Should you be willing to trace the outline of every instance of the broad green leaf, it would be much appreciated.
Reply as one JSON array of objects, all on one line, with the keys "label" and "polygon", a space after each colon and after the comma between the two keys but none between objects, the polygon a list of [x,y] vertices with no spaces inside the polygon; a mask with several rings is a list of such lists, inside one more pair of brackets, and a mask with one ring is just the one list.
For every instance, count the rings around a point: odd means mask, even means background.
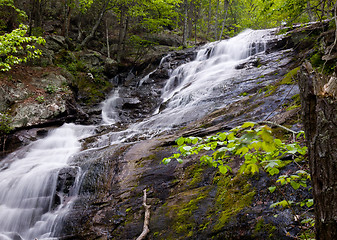
[{"label": "broad green leaf", "polygon": [[306,202],[307,207],[311,208],[309,207],[313,206],[314,202],[313,199],[308,199],[307,204]]},{"label": "broad green leaf", "polygon": [[254,127],[256,123],[252,122],[246,122],[240,127],[245,128]]},{"label": "broad green leaf", "polygon": [[237,155],[241,155],[241,157],[249,151],[248,147],[241,147],[243,148],[239,148],[236,152]]},{"label": "broad green leaf", "polygon": [[272,193],[276,190],[276,186],[272,186],[268,188],[271,193]]},{"label": "broad green leaf", "polygon": [[177,139],[176,142],[178,146],[180,146],[184,144],[185,143],[185,139],[182,137],[181,137]]},{"label": "broad green leaf", "polygon": [[290,183],[292,187],[296,190],[300,187],[300,184],[299,183],[295,181],[291,181]]},{"label": "broad green leaf", "polygon": [[275,168],[273,168],[269,170],[269,174],[273,176],[274,175],[279,173],[279,169]]}]

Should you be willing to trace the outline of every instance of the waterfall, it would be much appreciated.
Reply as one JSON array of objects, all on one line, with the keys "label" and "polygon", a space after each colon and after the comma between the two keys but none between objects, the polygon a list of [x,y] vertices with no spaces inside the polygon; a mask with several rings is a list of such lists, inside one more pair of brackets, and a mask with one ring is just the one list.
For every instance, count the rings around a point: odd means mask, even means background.
[{"label": "waterfall", "polygon": [[77,126],[73,124],[66,124],[61,127],[53,131],[45,138],[34,142],[30,145],[10,155],[1,162],[0,169],[0,239],[25,239],[25,240],[50,238],[55,230],[55,222],[62,212],[70,203],[72,199],[63,199],[61,195],[57,205],[55,197],[56,192],[58,175],[60,170],[69,167],[67,163],[70,157],[74,154],[79,151],[81,146],[78,140],[89,135],[91,131],[92,127]]},{"label": "waterfall", "polygon": [[[58,226],[62,221],[60,220],[72,203],[77,192],[81,170],[69,165],[70,158],[80,151],[81,147],[80,140],[93,134],[94,126],[82,126],[71,124],[66,124],[61,127],[50,132],[46,138],[38,140],[16,152],[10,155],[0,163],[0,239],[19,239],[30,240],[35,238],[42,239],[51,239],[57,236]],[[170,72],[170,76],[161,92],[162,103],[154,114],[141,122],[133,124],[123,131],[113,131],[99,137],[102,141],[89,147],[102,148],[112,144],[128,141],[133,141],[139,136],[144,139],[153,137],[164,131],[198,119],[203,116],[240,98],[237,91],[233,88],[233,83],[238,81],[239,76],[246,76],[250,73],[244,70],[236,69],[237,65],[247,62],[252,55],[258,55],[262,58],[266,48],[266,44],[271,37],[271,30],[247,30],[232,39],[208,44],[199,49],[195,60],[182,65]],[[119,121],[118,108],[123,104],[117,88],[107,100],[102,103],[102,125],[112,125]],[[62,170],[74,168],[75,175],[74,184],[69,194],[62,194],[58,188],[58,179]],[[141,84],[150,78],[150,74],[139,82],[139,87],[145,87]],[[162,61],[166,60],[171,55],[167,55]],[[102,143],[104,138],[107,143]]]},{"label": "waterfall", "polygon": [[166,130],[197,119],[218,108],[220,108],[231,102],[236,101],[239,93],[233,90],[233,85],[239,77],[248,73],[243,70],[234,68],[242,63],[246,62],[251,56],[264,53],[268,41],[275,37],[272,33],[275,29],[265,30],[251,30],[249,29],[230,39],[207,44],[198,51],[196,59],[193,61],[182,65],[173,70],[162,91],[162,97],[163,102],[160,106],[164,106],[162,110],[157,109],[156,114],[133,128],[157,129]]}]

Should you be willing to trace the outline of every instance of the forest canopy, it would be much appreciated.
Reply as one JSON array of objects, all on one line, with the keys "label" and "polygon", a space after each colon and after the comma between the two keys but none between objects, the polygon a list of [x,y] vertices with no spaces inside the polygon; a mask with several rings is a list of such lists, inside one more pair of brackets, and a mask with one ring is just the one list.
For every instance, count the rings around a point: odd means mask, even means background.
[{"label": "forest canopy", "polygon": [[[212,41],[231,37],[246,28],[256,29],[278,27],[299,23],[328,19],[334,16],[334,2],[330,0],[201,0],[71,0],[64,1],[36,0],[27,1],[16,0],[0,0],[0,33],[3,37],[0,41],[4,41],[6,35],[17,29],[26,29],[25,35],[20,37],[41,37],[52,34],[62,35],[78,49],[87,47],[92,39],[106,39],[106,46],[101,46],[100,51],[119,60],[132,51],[142,54],[144,49],[160,43],[154,36],[164,34],[175,37],[176,44],[184,47],[202,41]],[[2,62],[6,62],[4,48],[2,43],[1,54]],[[32,38],[33,44],[38,42]],[[23,22],[27,27],[20,26]],[[24,49],[24,44],[18,44]],[[21,41],[27,42],[27,38]],[[19,61],[11,61],[15,64]]]}]

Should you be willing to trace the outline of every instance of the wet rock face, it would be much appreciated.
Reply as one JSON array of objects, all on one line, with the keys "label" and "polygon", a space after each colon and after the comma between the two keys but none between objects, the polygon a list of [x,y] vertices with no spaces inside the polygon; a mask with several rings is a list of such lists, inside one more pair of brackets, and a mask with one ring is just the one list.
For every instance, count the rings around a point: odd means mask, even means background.
[{"label": "wet rock face", "polygon": [[[148,196],[147,203],[151,205],[150,232],[147,239],[292,239],[299,231],[292,212],[287,209],[270,209],[271,204],[284,199],[282,194],[270,194],[268,188],[273,182],[263,173],[250,177],[237,174],[241,161],[233,161],[233,174],[226,176],[219,174],[216,169],[200,165],[197,157],[186,157],[183,164],[172,162],[167,166],[160,164],[161,160],[175,152],[174,141],[178,136],[205,136],[229,129],[245,121],[259,121],[267,119],[282,124],[286,122],[297,130],[300,126],[294,119],[298,118],[298,110],[287,111],[287,106],[292,106],[297,98],[291,98],[298,93],[298,87],[288,80],[287,73],[297,65],[292,60],[294,51],[286,50],[277,53],[271,50],[264,58],[258,54],[246,62],[236,66],[244,78],[234,81],[232,78],[224,97],[214,96],[214,102],[228,101],[227,105],[202,118],[196,122],[192,122],[172,135],[163,134],[159,137],[116,144],[110,144],[116,136],[118,129],[101,128],[96,136],[83,140],[83,147],[87,150],[74,157],[72,164],[81,167],[84,172],[80,193],[74,207],[66,218],[63,239],[134,239],[142,232],[144,215],[142,204],[143,190],[147,189]],[[141,85],[137,85],[141,78],[129,73],[121,77],[118,83],[120,99],[116,105],[121,121],[118,126],[147,117],[160,105],[161,90],[172,69],[195,57],[195,53],[191,51],[185,55],[179,53],[170,55],[163,61],[158,69],[145,78]],[[291,196],[291,201],[300,201],[301,197],[310,198],[306,191],[295,190],[287,187],[285,194]],[[281,174],[297,170],[294,164],[282,170]],[[280,46],[286,46],[284,41]]]},{"label": "wet rock face", "polygon": [[78,168],[74,167],[70,167],[68,168],[64,168],[59,171],[58,174],[57,182],[56,191],[54,195],[53,205],[52,209],[67,201],[69,197],[74,196],[75,193],[76,195],[76,192],[74,188],[76,188],[76,184],[75,181],[78,174]]},{"label": "wet rock face", "polygon": [[189,49],[184,51],[171,53],[164,58],[158,68],[149,74],[148,77],[142,77],[144,74],[140,76],[132,72],[119,74],[113,80],[116,85],[118,85],[120,100],[116,107],[120,121],[126,123],[135,122],[151,115],[160,105],[162,101],[161,96],[163,88],[169,76],[170,72],[179,66],[195,59],[196,55],[196,49]]}]

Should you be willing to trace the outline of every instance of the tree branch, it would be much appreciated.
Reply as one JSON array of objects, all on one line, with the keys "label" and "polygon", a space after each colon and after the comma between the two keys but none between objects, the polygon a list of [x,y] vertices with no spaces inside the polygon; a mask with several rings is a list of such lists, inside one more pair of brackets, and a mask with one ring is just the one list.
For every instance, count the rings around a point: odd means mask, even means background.
[{"label": "tree branch", "polygon": [[143,193],[144,191],[143,202],[142,206],[143,205],[145,209],[144,224],[142,233],[140,235],[136,240],[141,240],[145,238],[150,231],[149,229],[150,213],[150,209],[151,205],[147,205],[146,203],[147,197],[146,192],[146,188],[145,190],[144,188]]}]

